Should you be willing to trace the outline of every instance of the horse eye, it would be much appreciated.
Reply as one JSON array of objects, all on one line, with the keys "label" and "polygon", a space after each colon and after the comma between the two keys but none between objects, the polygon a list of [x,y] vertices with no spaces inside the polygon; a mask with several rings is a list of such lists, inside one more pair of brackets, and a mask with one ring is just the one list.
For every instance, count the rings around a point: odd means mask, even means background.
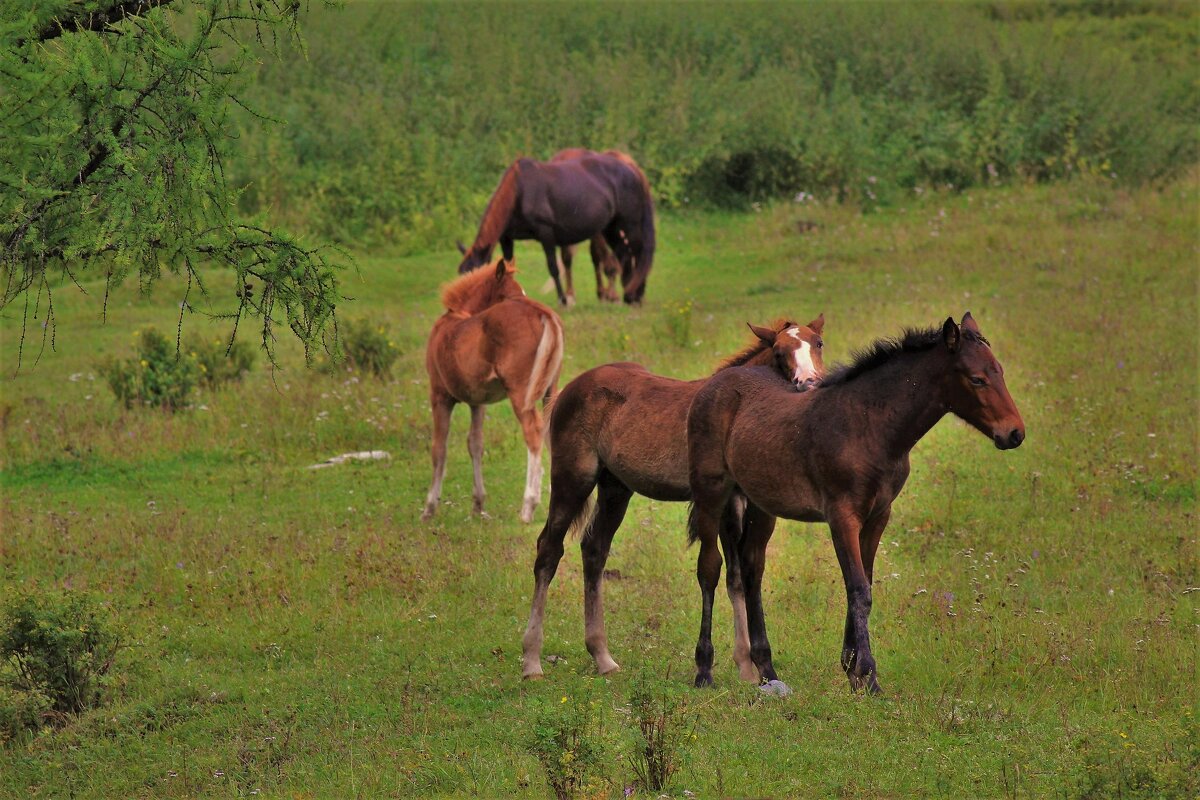
[{"label": "horse eye", "polygon": [[819,339],[816,343],[816,347],[819,349],[823,349],[823,341]]},{"label": "horse eye", "polygon": [[970,383],[974,386],[979,387],[985,386],[987,382],[984,378],[973,376],[969,378]]}]

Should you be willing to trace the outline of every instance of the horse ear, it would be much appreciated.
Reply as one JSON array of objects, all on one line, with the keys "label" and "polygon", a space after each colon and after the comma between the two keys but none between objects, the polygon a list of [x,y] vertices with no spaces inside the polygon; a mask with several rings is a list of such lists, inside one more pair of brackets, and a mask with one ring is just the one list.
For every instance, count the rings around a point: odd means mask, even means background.
[{"label": "horse ear", "polygon": [[980,330],[977,324],[969,311],[964,314],[960,324],[961,327],[974,333],[979,334]]},{"label": "horse ear", "polygon": [[501,257],[497,262],[495,268],[495,279],[498,283],[503,280],[505,276],[509,271],[507,262]]},{"label": "horse ear", "polygon": [[464,244],[460,240],[456,240],[455,244],[459,250],[462,255],[467,255],[467,249]]},{"label": "horse ear", "polygon": [[807,327],[811,329],[816,334],[820,335],[823,329],[824,322],[823,311],[819,316],[808,324]]},{"label": "horse ear", "polygon": [[773,345],[777,335],[775,331],[770,329],[757,326],[747,322],[747,325],[757,338],[769,345]]},{"label": "horse ear", "polygon": [[956,325],[952,317],[948,317],[943,326],[942,333],[943,340],[950,352],[956,352],[960,341],[960,331],[958,325]]}]

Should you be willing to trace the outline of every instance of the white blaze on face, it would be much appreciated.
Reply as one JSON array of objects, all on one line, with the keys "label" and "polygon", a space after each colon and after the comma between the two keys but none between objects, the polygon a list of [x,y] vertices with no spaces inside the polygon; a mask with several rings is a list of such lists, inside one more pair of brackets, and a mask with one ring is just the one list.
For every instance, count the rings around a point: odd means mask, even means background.
[{"label": "white blaze on face", "polygon": [[784,332],[799,342],[799,348],[792,353],[795,361],[795,371],[792,379],[798,385],[808,380],[817,378],[817,371],[812,358],[812,350],[810,344],[802,339],[799,332],[799,328],[793,327]]}]

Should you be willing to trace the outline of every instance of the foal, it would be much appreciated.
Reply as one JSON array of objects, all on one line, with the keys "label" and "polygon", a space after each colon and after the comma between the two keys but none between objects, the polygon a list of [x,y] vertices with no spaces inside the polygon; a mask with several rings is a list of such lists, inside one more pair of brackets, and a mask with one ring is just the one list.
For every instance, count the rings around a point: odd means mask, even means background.
[{"label": "foal", "polygon": [[1000,450],[1018,447],[1026,435],[1023,421],[1005,385],[1002,368],[969,312],[958,326],[949,318],[940,329],[907,332],[901,340],[878,342],[851,365],[834,370],[815,390],[798,395],[769,371],[739,368],[718,373],[697,394],[687,419],[691,493],[695,501],[689,521],[689,538],[700,541],[697,572],[703,600],[700,635],[696,650],[696,686],[712,684],[711,611],[722,559],[717,544],[723,514],[732,497],[745,497],[746,505],[737,556],[741,559],[753,663],[764,681],[777,680],[766,632],[761,594],[766,548],[776,517],[829,524],[847,593],[847,612],[841,662],[853,688],[880,692],[868,631],[874,558],[894,502],[909,475],[909,451],[949,410],[991,438]]},{"label": "foal", "polygon": [[501,259],[493,269],[480,269],[459,278],[444,288],[441,298],[447,311],[434,324],[427,347],[426,364],[431,384],[430,399],[434,420],[432,450],[433,480],[421,519],[431,519],[438,506],[445,469],[446,445],[452,408],[459,401],[471,407],[471,427],[467,443],[474,469],[473,512],[482,513],[485,496],[482,475],[484,405],[509,399],[522,427],[528,451],[526,485],[520,519],[529,524],[541,496],[543,417],[536,404],[539,399],[545,404],[553,398],[563,358],[563,331],[561,321],[551,309],[528,298],[513,276],[514,267]]},{"label": "foal", "polygon": [[[585,642],[601,675],[619,669],[608,650],[602,609],[602,574],[611,543],[634,492],[657,500],[678,501],[690,499],[687,468],[686,417],[692,400],[706,380],[680,381],[655,375],[635,363],[615,363],[594,368],[571,381],[556,398],[548,427],[552,455],[550,500],[547,521],[539,537],[534,571],[535,589],[529,622],[523,641],[525,678],[537,678],[543,674],[540,660],[545,597],[564,550],[563,539],[574,524],[584,525],[591,493],[598,488],[596,507],[581,539],[584,574]],[[716,374],[736,365],[765,365],[782,374],[794,385],[806,387],[823,373],[821,332],[824,324],[823,315],[805,326],[783,321],[772,329],[750,326],[757,341],[722,364]],[[740,596],[740,579],[730,571],[730,599]]]}]

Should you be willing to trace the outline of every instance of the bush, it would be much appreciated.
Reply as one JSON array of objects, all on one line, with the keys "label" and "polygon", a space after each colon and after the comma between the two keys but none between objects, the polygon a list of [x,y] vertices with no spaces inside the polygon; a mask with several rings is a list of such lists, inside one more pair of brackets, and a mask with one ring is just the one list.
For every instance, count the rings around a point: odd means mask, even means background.
[{"label": "bush", "polygon": [[629,759],[638,783],[646,789],[657,792],[664,790],[680,766],[685,753],[685,747],[694,737],[694,722],[686,700],[674,695],[668,682],[658,685],[640,675],[632,684],[630,700],[631,710],[639,735]]},{"label": "bush", "polygon": [[197,337],[189,340],[185,349],[188,355],[195,360],[199,373],[199,383],[206,388],[215,389],[225,384],[240,380],[253,366],[258,350],[248,343],[236,341],[228,345],[220,338],[208,340]]},{"label": "bush", "polygon": [[117,398],[126,408],[141,405],[174,410],[184,406],[202,374],[196,358],[192,355],[177,353],[175,343],[152,327],[134,332],[137,355],[125,361],[111,360],[98,368]]},{"label": "bush", "polygon": [[533,738],[528,747],[546,770],[548,783],[558,800],[566,800],[581,796],[594,796],[604,789],[608,781],[598,773],[606,762],[603,729],[594,701],[563,697],[561,703],[548,706],[535,718]]},{"label": "bush", "polygon": [[11,738],[22,730],[36,729],[44,720],[79,713],[100,704],[107,675],[120,644],[109,611],[85,595],[71,592],[37,595],[21,592],[9,602],[0,621],[0,723],[0,738]]},{"label": "bush", "polygon": [[385,327],[365,319],[340,322],[338,334],[341,340],[343,357],[347,366],[358,371],[369,372],[380,378],[390,377],[391,368],[401,352],[390,339]]}]

